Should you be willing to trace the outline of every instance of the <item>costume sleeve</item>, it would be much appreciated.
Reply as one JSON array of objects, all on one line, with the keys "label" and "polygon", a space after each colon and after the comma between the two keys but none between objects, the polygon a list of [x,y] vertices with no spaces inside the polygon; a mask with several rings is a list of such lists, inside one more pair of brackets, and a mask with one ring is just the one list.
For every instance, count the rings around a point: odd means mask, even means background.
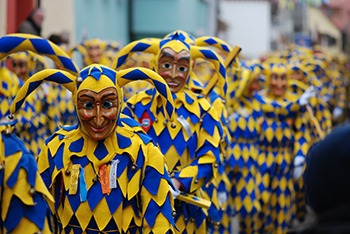
[{"label": "costume sleeve", "polygon": [[2,224],[4,233],[36,233],[40,231],[43,233],[52,233],[49,210],[45,199],[52,201],[54,200],[46,188],[39,174],[36,162],[34,158],[25,147],[23,143],[16,137],[12,134],[7,136],[2,133],[1,149],[4,146],[4,155],[1,155],[2,161],[5,167],[0,173],[0,181],[2,188],[1,201],[2,211],[1,218],[3,222]]},{"label": "costume sleeve", "polygon": [[175,233],[175,223],[173,218],[174,206],[174,201],[171,193],[169,189],[169,184],[172,184],[168,174],[164,166],[165,162],[165,158],[157,147],[150,143],[143,147],[143,151],[147,152],[147,156],[143,172],[144,176],[141,191],[141,199],[142,213],[144,218],[143,223],[143,233],[153,233],[158,234],[171,233]]},{"label": "costume sleeve", "polygon": [[192,193],[201,187],[206,184],[214,177],[216,177],[217,168],[218,168],[220,160],[220,149],[219,145],[223,131],[221,126],[219,122],[218,114],[214,108],[210,108],[201,118],[202,120],[199,131],[198,138],[197,148],[195,158],[192,163],[182,168],[182,170],[174,174],[173,178],[174,177],[182,183],[184,192]]}]

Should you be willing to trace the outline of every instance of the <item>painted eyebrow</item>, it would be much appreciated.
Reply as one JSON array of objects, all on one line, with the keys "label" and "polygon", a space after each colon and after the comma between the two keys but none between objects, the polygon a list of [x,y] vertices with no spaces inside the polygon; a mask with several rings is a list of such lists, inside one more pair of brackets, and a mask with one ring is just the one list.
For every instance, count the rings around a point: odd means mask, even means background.
[{"label": "painted eyebrow", "polygon": [[89,94],[84,94],[80,96],[79,99],[83,97],[87,97],[93,99],[95,102],[95,100],[94,96],[93,96]]},{"label": "painted eyebrow", "polygon": [[162,54],[161,58],[164,57],[169,57],[173,59],[174,61],[174,56],[171,54],[165,51],[163,51]]},{"label": "painted eyebrow", "polygon": [[190,55],[186,56],[183,56],[178,59],[178,61],[183,60],[190,60]]},{"label": "painted eyebrow", "polygon": [[103,99],[107,97],[111,96],[115,95],[113,96],[118,96],[116,94],[112,92],[107,92],[109,93],[104,94],[101,99]]}]

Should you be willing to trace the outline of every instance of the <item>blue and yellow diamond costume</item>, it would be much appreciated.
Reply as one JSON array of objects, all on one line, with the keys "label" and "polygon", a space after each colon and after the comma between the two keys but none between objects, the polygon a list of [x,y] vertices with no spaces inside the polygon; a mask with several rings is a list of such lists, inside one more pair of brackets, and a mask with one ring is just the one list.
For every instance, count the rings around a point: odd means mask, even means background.
[{"label": "blue and yellow diamond costume", "polygon": [[258,139],[261,133],[261,124],[264,119],[260,104],[257,99],[243,95],[244,91],[248,88],[254,77],[259,75],[261,71],[259,64],[244,65],[243,63],[239,71],[235,82],[237,82],[235,90],[228,90],[232,99],[228,104],[230,112],[230,116],[229,121],[232,140],[230,145],[231,149],[231,154],[228,160],[229,167],[228,175],[233,185],[229,195],[232,195],[234,207],[239,219],[240,225],[240,229],[239,233],[256,233],[258,229],[258,212],[260,212],[261,208],[258,198],[257,182],[256,180],[258,169]]},{"label": "blue and yellow diamond costume", "polygon": [[[221,156],[218,171],[218,177],[213,180],[213,182],[203,189],[205,191],[210,190],[217,190],[217,193],[221,195],[225,194],[226,198],[225,202],[221,201],[217,205],[214,201],[211,208],[208,212],[209,217],[212,221],[208,223],[208,228],[211,233],[231,233],[231,218],[233,214],[232,206],[233,204],[232,197],[228,195],[232,185],[227,175],[227,170],[229,171],[230,166],[227,162],[231,154],[230,151],[231,136],[229,132],[228,115],[226,108],[226,99],[224,99],[219,95],[220,91],[216,85],[212,80],[217,80],[217,76],[214,65],[203,59],[199,64],[198,64],[197,60],[194,68],[197,72],[197,66],[200,66],[199,73],[195,72],[200,82],[207,84],[201,89],[195,87],[191,90],[200,90],[199,93],[205,96],[218,112],[220,118],[220,122],[224,131],[223,137],[220,143]],[[197,46],[202,46],[216,49],[219,53],[225,59],[225,64],[227,71],[236,71],[237,67],[239,66],[239,62],[237,58],[231,61],[226,61],[229,60],[230,54],[234,52],[230,45],[218,38],[214,37],[202,37],[194,39]],[[225,76],[233,75],[235,73],[229,73]],[[212,201],[217,198],[211,197]],[[191,88],[191,82],[188,86]],[[193,81],[192,85],[196,85]]]},{"label": "blue and yellow diamond costume", "polygon": [[[41,104],[37,102],[36,96],[32,95],[26,101],[23,105],[25,107],[21,109],[18,115],[18,121],[15,126],[15,130],[14,131],[17,135],[24,143],[33,155],[37,156],[44,142],[47,130],[44,124],[47,120],[47,116],[43,113],[36,114],[36,109],[34,108]],[[4,64],[4,60],[2,60],[0,68],[0,77],[1,81],[0,90],[0,118],[4,118],[10,114],[9,108],[13,99],[23,83],[15,74],[8,70]]]},{"label": "blue and yellow diamond costume", "polygon": [[[293,120],[292,128],[295,133],[294,136],[295,138],[294,155],[306,157],[303,170],[303,175],[309,160],[307,152],[312,145],[320,140],[322,140],[324,136],[330,132],[332,125],[332,116],[325,102],[317,95],[309,100],[309,111],[302,114],[299,114],[297,118]],[[298,96],[305,92],[309,85],[317,86],[317,83],[313,80],[309,78],[309,73],[303,64],[297,59],[293,58],[288,61],[288,72],[289,92]],[[304,179],[302,175],[295,183],[296,201],[296,214],[298,219],[301,220],[305,219],[306,207]],[[302,76],[302,81],[295,80],[291,80],[292,73],[298,72]]]},{"label": "blue and yellow diamond costume", "polygon": [[[264,69],[266,76],[266,90],[267,94],[262,96],[258,97],[259,103],[265,103],[265,100],[271,99],[273,104],[270,108],[272,112],[265,112],[263,121],[261,125],[262,132],[259,138],[259,150],[258,161],[259,169],[257,181],[259,190],[259,196],[262,209],[259,215],[259,232],[270,231],[274,233],[286,233],[290,224],[290,222],[295,212],[293,204],[295,199],[293,174],[294,164],[294,154],[295,138],[291,123],[287,121],[286,117],[295,117],[299,111],[304,111],[296,97],[294,100],[285,96],[278,98],[274,97],[270,90],[270,77],[272,73],[281,74],[287,74],[287,69],[284,63],[275,61],[266,65]],[[289,103],[286,108],[274,108],[280,104]],[[287,115],[282,113],[288,111]]]},{"label": "blue and yellow diamond costume", "polygon": [[[223,134],[222,139],[220,142],[220,160],[217,177],[209,184],[202,187],[204,198],[212,201],[211,207],[208,209],[207,228],[210,233],[231,233],[231,221],[232,211],[231,206],[232,202],[229,201],[228,192],[231,188],[231,184],[227,177],[225,170],[225,160],[229,154],[227,151],[230,140],[231,141],[228,129],[227,117],[228,117],[225,105],[226,99],[219,95],[221,87],[217,87],[218,77],[214,64],[213,64],[205,59],[198,58],[195,62],[191,78],[186,81],[189,89],[196,93],[204,96],[213,106],[217,111],[219,115],[221,125],[223,129]],[[170,38],[176,34],[176,33],[182,37],[185,42],[192,46],[210,47],[217,50],[225,55],[224,57],[231,53],[232,49],[227,43],[215,37],[205,37],[195,38],[191,35],[181,30],[178,30],[168,34],[165,38]],[[198,60],[201,61],[202,68],[206,69],[201,76],[197,76],[196,69],[198,65]],[[237,60],[234,60],[234,66],[238,65]],[[209,84],[209,80],[213,80],[213,82]],[[204,76],[207,79],[203,79]]]},{"label": "blue and yellow diamond costume", "polygon": [[[217,112],[204,97],[196,94],[185,86],[182,90],[172,94],[176,108],[175,115],[175,119],[176,127],[174,128],[167,122],[161,108],[159,101],[159,94],[153,89],[149,89],[141,92],[130,98],[127,102],[127,106],[124,110],[124,113],[134,118],[142,124],[147,132],[158,144],[162,152],[165,156],[170,176],[179,180],[182,185],[182,191],[189,193],[194,193],[199,197],[201,192],[200,188],[208,184],[216,173],[220,156],[219,144],[223,132]],[[211,51],[206,49],[188,45],[182,36],[177,33],[159,42],[151,42],[147,40],[142,40],[131,43],[121,50],[118,58],[118,62],[113,65],[120,70],[132,51],[142,51],[154,54],[155,56],[151,66],[154,70],[158,70],[157,65],[159,55],[164,48],[170,48],[177,53],[183,50],[190,52],[191,56],[191,61],[190,70],[192,66],[192,59],[197,57],[208,59],[214,63],[221,78],[219,82],[222,89],[226,89],[225,76],[225,69],[216,54]],[[199,207],[182,202],[177,199],[175,201],[175,208],[177,212],[175,219],[176,225],[180,233],[202,233],[206,232],[206,213]],[[191,70],[188,76],[192,76]]]},{"label": "blue and yellow diamond costume", "polygon": [[[47,187],[48,187],[56,202],[48,201],[55,221],[56,232],[63,233],[170,233],[174,233],[173,206],[173,199],[168,185],[172,185],[164,165],[164,157],[159,150],[153,143],[151,138],[145,135],[138,123],[119,113],[123,102],[122,86],[134,80],[140,79],[149,81],[159,89],[165,110],[164,112],[167,119],[172,120],[174,111],[171,94],[165,83],[160,76],[148,69],[129,69],[118,73],[107,67],[100,65],[92,65],[79,72],[72,59],[61,59],[65,53],[56,47],[53,47],[57,57],[69,72],[52,69],[47,69],[36,74],[25,83],[18,93],[10,109],[12,114],[17,112],[28,95],[44,82],[51,81],[62,85],[72,92],[72,101],[77,105],[77,95],[82,90],[89,90],[97,93],[107,88],[115,88],[118,94],[120,105],[118,105],[118,120],[106,138],[100,141],[94,140],[80,122],[74,126],[65,126],[47,139],[38,159],[39,170]],[[101,186],[105,182],[106,174],[102,174],[102,165],[109,172],[114,162],[116,170],[115,174],[111,174],[110,179],[116,186],[107,193],[102,193]],[[37,37],[30,37],[40,40],[42,49],[49,44],[47,40]],[[26,35],[14,35],[6,37],[26,39]]]},{"label": "blue and yellow diamond costume", "polygon": [[[35,157],[39,154],[41,149],[44,144],[44,140],[54,132],[59,124],[61,119],[61,113],[57,107],[59,106],[60,94],[58,87],[53,85],[45,84],[29,97],[25,103],[29,103],[29,107],[22,108],[26,113],[25,119],[28,119],[22,129],[16,130],[16,132],[23,141]],[[21,78],[20,85],[32,75],[33,75],[41,69],[46,68],[46,62],[44,58],[37,54],[45,55],[58,62],[62,67],[66,67],[62,63],[65,59],[69,59],[67,55],[61,57],[62,61],[61,62],[54,54],[55,48],[59,48],[57,46],[53,47],[53,43],[49,42],[46,47],[42,47],[39,40],[35,38],[19,38],[5,37],[1,39],[0,57],[3,58],[10,54],[12,60],[26,61],[26,72]],[[20,117],[18,125],[23,125],[25,120]],[[3,108],[2,114],[8,114],[8,109]],[[28,51],[24,50],[28,46]],[[2,70],[6,71],[7,69],[3,68]],[[12,90],[18,90],[19,88]]]},{"label": "blue and yellow diamond costume", "polygon": [[50,217],[49,208],[45,199],[53,201],[53,198],[47,189],[39,173],[35,159],[25,147],[22,141],[19,140],[12,132],[16,121],[4,122],[0,124],[0,183],[1,187],[0,198],[1,206],[0,233],[52,233],[52,229]]}]

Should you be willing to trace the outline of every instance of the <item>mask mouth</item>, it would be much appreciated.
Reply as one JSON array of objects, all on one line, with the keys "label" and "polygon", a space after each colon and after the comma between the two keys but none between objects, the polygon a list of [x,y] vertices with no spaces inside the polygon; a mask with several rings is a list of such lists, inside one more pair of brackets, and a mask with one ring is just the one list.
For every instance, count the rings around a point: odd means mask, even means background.
[{"label": "mask mouth", "polygon": [[103,132],[107,127],[108,125],[107,123],[105,126],[101,127],[95,127],[92,125],[88,123],[90,127],[94,132],[99,133]]},{"label": "mask mouth", "polygon": [[181,85],[179,83],[171,82],[167,82],[168,86],[171,87],[178,87]]}]

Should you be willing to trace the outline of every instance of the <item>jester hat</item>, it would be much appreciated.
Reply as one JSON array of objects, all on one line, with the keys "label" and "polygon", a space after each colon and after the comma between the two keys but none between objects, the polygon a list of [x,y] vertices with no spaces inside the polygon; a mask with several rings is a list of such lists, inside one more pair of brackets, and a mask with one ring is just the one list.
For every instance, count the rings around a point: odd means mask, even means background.
[{"label": "jester hat", "polygon": [[151,67],[154,71],[158,72],[158,67],[157,65],[159,56],[164,48],[170,48],[178,53],[184,50],[188,51],[191,55],[189,72],[187,79],[192,75],[193,60],[197,58],[201,58],[206,60],[214,64],[216,71],[218,75],[218,86],[220,87],[221,95],[225,100],[227,88],[226,79],[225,81],[226,74],[226,70],[221,58],[213,51],[209,49],[203,48],[196,46],[192,46],[185,42],[186,38],[183,34],[176,33],[168,38],[160,40],[156,40],[142,39],[131,43],[126,46],[121,50],[112,66],[113,69],[119,70],[123,69],[124,64],[129,58],[133,52],[143,52],[153,54],[154,56],[151,62]]},{"label": "jester hat", "polygon": [[[43,83],[49,81],[60,84],[72,92],[72,99],[77,109],[77,94],[82,90],[91,90],[95,92],[99,92],[104,89],[111,87],[116,88],[120,103],[118,113],[119,115],[123,99],[123,93],[121,88],[128,83],[137,80],[143,80],[147,81],[156,87],[162,98],[165,115],[172,123],[174,116],[174,111],[172,95],[165,81],[157,73],[145,68],[131,68],[118,72],[105,66],[96,64],[88,66],[79,72],[78,68],[72,59],[56,45],[45,39],[36,36],[24,34],[11,34],[0,38],[0,59],[12,52],[27,50],[47,56],[60,64],[66,71],[55,69],[48,69],[38,72],[27,80],[19,91],[10,107],[10,111],[12,115],[16,113],[22,105],[27,97],[32,92]],[[13,43],[15,41],[18,43]]]}]

